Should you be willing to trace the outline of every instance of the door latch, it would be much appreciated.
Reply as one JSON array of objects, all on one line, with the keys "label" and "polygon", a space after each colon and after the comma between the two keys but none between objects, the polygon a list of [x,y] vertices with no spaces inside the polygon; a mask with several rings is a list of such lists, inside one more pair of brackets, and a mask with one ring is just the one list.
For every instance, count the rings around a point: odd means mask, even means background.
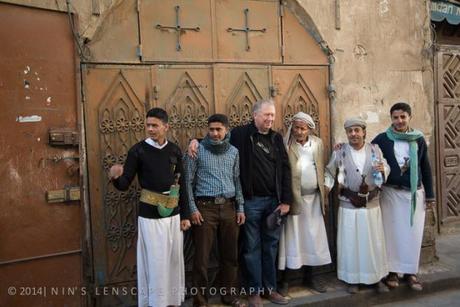
[{"label": "door latch", "polygon": [[56,190],[51,190],[46,192],[46,199],[48,203],[54,203],[67,202],[76,201],[80,200],[80,187],[78,186],[65,186],[64,189]]},{"label": "door latch", "polygon": [[79,134],[75,131],[72,130],[68,128],[59,128],[57,129],[50,129],[49,132],[49,145],[54,146],[78,146],[79,144]]}]

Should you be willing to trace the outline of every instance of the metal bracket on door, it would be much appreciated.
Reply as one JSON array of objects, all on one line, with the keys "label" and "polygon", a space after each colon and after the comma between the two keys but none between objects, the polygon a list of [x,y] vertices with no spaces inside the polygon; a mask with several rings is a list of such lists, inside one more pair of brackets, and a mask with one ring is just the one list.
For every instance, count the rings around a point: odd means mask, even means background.
[{"label": "metal bracket on door", "polygon": [[50,129],[49,132],[49,145],[54,146],[78,146],[79,144],[79,136],[78,132],[71,130],[73,129],[65,128],[60,128],[56,129]]},{"label": "metal bracket on door", "polygon": [[46,192],[46,199],[48,203],[54,203],[67,202],[76,201],[80,200],[80,187],[78,186],[65,186],[64,189],[56,190],[51,190]]}]

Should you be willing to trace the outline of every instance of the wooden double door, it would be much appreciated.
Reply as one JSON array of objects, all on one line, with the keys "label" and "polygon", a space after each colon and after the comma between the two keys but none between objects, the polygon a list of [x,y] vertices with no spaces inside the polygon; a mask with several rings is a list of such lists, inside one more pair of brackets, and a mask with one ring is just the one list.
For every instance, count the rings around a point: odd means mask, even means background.
[{"label": "wooden double door", "polygon": [[[184,149],[190,138],[202,137],[206,134],[207,117],[214,113],[228,114],[232,127],[252,121],[252,106],[256,100],[272,97],[276,104],[276,119],[275,130],[283,132],[296,112],[303,111],[312,115],[318,125],[317,133],[322,139],[328,149],[330,141],[329,106],[327,92],[328,66],[300,66],[243,64],[175,65],[157,65],[136,66],[118,65],[114,66],[96,65],[83,66],[83,86],[85,101],[85,114],[93,252],[93,259],[95,284],[99,286],[129,287],[135,285],[136,273],[135,247],[136,243],[138,186],[134,183],[127,192],[118,192],[109,182],[106,171],[115,163],[123,163],[129,147],[145,138],[144,123],[146,111],[153,107],[163,107],[170,116],[170,130],[169,139],[177,143]],[[190,272],[193,249],[190,238],[186,235],[185,245],[186,270]],[[124,304],[133,301],[133,297],[114,296],[101,298],[108,304]],[[216,266],[214,257],[211,265]]]}]

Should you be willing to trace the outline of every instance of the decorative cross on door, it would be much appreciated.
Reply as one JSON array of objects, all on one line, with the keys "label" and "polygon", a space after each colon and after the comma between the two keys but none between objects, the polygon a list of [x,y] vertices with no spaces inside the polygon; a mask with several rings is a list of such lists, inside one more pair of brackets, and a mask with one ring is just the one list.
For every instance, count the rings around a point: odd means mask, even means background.
[{"label": "decorative cross on door", "polygon": [[164,26],[160,24],[156,24],[156,28],[160,30],[169,29],[175,30],[177,38],[176,49],[178,51],[182,50],[181,46],[180,39],[181,34],[188,30],[197,32],[201,31],[199,26],[195,27],[183,27],[180,25],[179,16],[180,7],[179,6],[175,6],[176,16],[176,25],[174,26]]},{"label": "decorative cross on door", "polygon": [[246,40],[246,51],[250,51],[249,36],[249,32],[260,32],[264,33],[266,32],[266,28],[260,29],[250,29],[249,26],[248,17],[249,9],[245,9],[244,11],[245,17],[245,28],[242,29],[230,28],[227,29],[228,32],[237,32],[237,31],[241,32],[245,32]]}]

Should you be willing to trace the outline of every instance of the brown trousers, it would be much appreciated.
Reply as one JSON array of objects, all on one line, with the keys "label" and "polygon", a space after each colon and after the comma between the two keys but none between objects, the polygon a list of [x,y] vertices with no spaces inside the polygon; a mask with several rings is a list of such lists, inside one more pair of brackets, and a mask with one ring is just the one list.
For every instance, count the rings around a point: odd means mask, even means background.
[{"label": "brown trousers", "polygon": [[193,287],[196,287],[197,293],[194,297],[194,306],[207,305],[207,298],[206,291],[201,290],[208,287],[208,267],[209,259],[215,236],[217,231],[217,246],[219,251],[220,263],[219,277],[220,283],[220,287],[217,292],[223,296],[226,301],[231,301],[232,297],[232,287],[234,292],[238,284],[238,241],[239,227],[236,221],[236,211],[234,201],[228,201],[224,204],[220,205],[215,204],[211,201],[197,201],[197,207],[204,220],[201,226],[193,226],[192,231],[195,249],[192,278],[193,280]]}]

